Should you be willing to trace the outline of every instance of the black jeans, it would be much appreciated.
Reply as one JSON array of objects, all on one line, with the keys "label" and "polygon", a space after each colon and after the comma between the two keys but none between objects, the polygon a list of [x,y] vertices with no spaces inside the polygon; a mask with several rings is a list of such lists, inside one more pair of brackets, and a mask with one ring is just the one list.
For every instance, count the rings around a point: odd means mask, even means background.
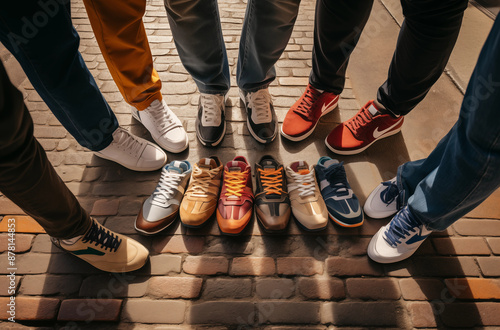
[{"label": "black jeans", "polygon": [[33,123],[30,115],[24,103],[22,94],[11,84],[3,65],[0,61],[0,191],[39,223],[49,235],[59,238],[69,238],[85,233],[92,223],[86,211],[82,208],[76,198],[59,177],[48,160],[45,152],[33,135]]},{"label": "black jeans", "polygon": [[[468,5],[468,0],[401,0],[405,19],[401,28],[393,58],[389,70],[387,79],[378,90],[377,100],[395,115],[404,115],[410,112],[424,97],[443,72],[458,36],[464,12]],[[316,88],[340,94],[344,87],[345,73],[349,58],[369,17],[374,0],[339,1],[325,0],[317,0],[316,9],[313,56],[310,83]]]}]

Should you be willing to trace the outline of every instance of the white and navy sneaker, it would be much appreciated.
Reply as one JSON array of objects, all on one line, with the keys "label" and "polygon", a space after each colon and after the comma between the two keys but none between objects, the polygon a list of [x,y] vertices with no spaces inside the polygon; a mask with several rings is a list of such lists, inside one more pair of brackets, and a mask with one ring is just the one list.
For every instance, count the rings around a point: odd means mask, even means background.
[{"label": "white and navy sneaker", "polygon": [[330,218],[337,224],[344,227],[357,227],[362,225],[364,220],[363,212],[358,199],[351,188],[347,180],[345,170],[342,163],[337,160],[324,156],[319,159],[315,169],[317,180],[320,186],[321,192],[327,208]]},{"label": "white and navy sneaker", "polygon": [[137,217],[135,223],[135,228],[139,233],[147,235],[155,234],[165,229],[175,221],[179,212],[179,206],[181,202],[192,171],[191,164],[187,161],[174,161],[165,166],[162,171],[160,179],[154,191],[150,197],[145,200]]},{"label": "white and navy sneaker", "polygon": [[383,182],[372,191],[365,202],[364,209],[365,214],[374,219],[380,219],[392,216],[398,212],[402,207],[404,190],[400,190],[396,181],[396,176],[393,179]]},{"label": "white and navy sneaker", "polygon": [[247,114],[247,125],[250,133],[258,142],[266,144],[271,142],[277,137],[278,128],[277,119],[268,88],[262,89],[255,92],[245,92],[240,89],[239,94],[241,99],[245,106]]},{"label": "white and navy sneaker", "polygon": [[129,169],[137,171],[152,171],[157,170],[164,166],[167,161],[167,156],[163,150],[154,144],[136,136],[119,126],[112,134],[113,140],[110,145],[103,149],[94,153],[97,156],[101,158],[113,161]]},{"label": "white and navy sneaker", "polygon": [[199,140],[204,146],[214,147],[221,143],[224,137],[226,131],[225,110],[225,96],[221,94],[211,94],[201,93],[200,96],[198,108],[198,114],[196,120],[196,132]]},{"label": "white and navy sneaker", "polygon": [[373,260],[380,263],[392,263],[404,260],[411,256],[431,233],[432,230],[427,229],[426,225],[415,219],[406,206],[398,212],[390,222],[376,233],[371,240],[368,247],[368,256]]},{"label": "white and navy sneaker", "polygon": [[152,137],[161,148],[173,153],[179,153],[185,150],[188,146],[188,136],[180,120],[173,112],[164,101],[155,100],[145,109],[139,112],[136,108],[131,107],[132,116],[137,120],[143,124],[145,128],[149,131]]}]

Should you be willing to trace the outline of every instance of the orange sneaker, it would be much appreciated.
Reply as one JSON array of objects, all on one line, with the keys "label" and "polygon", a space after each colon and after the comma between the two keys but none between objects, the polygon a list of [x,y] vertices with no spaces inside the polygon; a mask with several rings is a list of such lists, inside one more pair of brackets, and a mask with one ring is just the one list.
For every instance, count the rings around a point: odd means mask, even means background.
[{"label": "orange sneaker", "polygon": [[338,102],[339,96],[329,92],[321,92],[315,89],[312,85],[308,84],[307,88],[303,94],[288,111],[283,122],[281,129],[281,135],[292,141],[299,141],[303,140],[312,134],[320,118],[331,111],[336,108]]},{"label": "orange sneaker", "polygon": [[347,121],[340,124],[332,130],[325,140],[326,146],[333,152],[338,154],[347,155],[357,154],[365,150],[372,144],[378,140],[396,134],[400,131],[404,121],[404,117],[402,116],[395,118],[390,115],[381,113],[375,105],[373,99],[363,106],[356,115]]},{"label": "orange sneaker", "polygon": [[223,234],[236,235],[240,233],[250,221],[252,217],[253,203],[254,198],[253,194],[251,174],[251,168],[245,158],[241,156],[236,156],[234,160],[227,163],[224,170],[224,176],[223,183],[217,209],[217,219],[220,229]]}]

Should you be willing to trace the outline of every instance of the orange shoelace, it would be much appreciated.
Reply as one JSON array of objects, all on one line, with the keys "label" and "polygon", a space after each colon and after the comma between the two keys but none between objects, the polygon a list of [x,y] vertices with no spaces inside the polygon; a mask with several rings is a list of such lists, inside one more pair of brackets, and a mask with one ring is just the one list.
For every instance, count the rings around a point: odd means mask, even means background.
[{"label": "orange shoelace", "polygon": [[360,127],[364,126],[371,121],[373,117],[366,107],[363,107],[355,116],[346,122],[346,126],[348,126],[354,134],[355,134]]},{"label": "orange shoelace", "polygon": [[314,104],[321,94],[321,93],[314,90],[308,86],[305,92],[305,94],[300,103],[295,110],[295,112],[301,115],[305,118],[308,119],[311,115],[311,111],[313,103]]},{"label": "orange shoelace", "polygon": [[282,173],[281,169],[273,170],[263,170],[259,168],[258,170],[261,175],[261,181],[264,188],[264,192],[268,195],[273,194],[281,194],[285,192],[282,189]]},{"label": "orange shoelace", "polygon": [[226,191],[225,196],[236,196],[240,197],[245,186],[248,171],[242,172],[232,172],[224,171],[224,179],[226,186],[227,193]]}]

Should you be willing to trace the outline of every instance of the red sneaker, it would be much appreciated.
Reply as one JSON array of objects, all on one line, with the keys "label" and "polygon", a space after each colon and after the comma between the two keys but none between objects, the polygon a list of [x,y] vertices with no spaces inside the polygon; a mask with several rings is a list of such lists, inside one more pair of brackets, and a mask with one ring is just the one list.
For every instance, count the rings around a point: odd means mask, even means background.
[{"label": "red sneaker", "polygon": [[320,117],[328,113],[337,107],[339,96],[329,92],[321,92],[315,89],[312,85],[308,84],[307,88],[303,94],[288,111],[283,122],[281,129],[281,135],[292,141],[300,141],[308,137],[314,130],[318,122]]},{"label": "red sneaker", "polygon": [[325,140],[326,146],[334,153],[345,155],[351,155],[359,153],[366,149],[377,140],[396,134],[400,131],[404,121],[404,117],[395,118],[387,114],[382,114],[376,107],[372,99],[353,117],[347,121],[340,124],[332,130]]},{"label": "red sneaker", "polygon": [[234,160],[227,163],[224,170],[224,178],[220,196],[218,201],[217,214],[217,219],[220,229],[223,234],[236,235],[240,233],[246,226],[252,218],[253,204],[254,198],[252,186],[251,172],[251,168],[246,159],[241,156],[236,156]]}]

